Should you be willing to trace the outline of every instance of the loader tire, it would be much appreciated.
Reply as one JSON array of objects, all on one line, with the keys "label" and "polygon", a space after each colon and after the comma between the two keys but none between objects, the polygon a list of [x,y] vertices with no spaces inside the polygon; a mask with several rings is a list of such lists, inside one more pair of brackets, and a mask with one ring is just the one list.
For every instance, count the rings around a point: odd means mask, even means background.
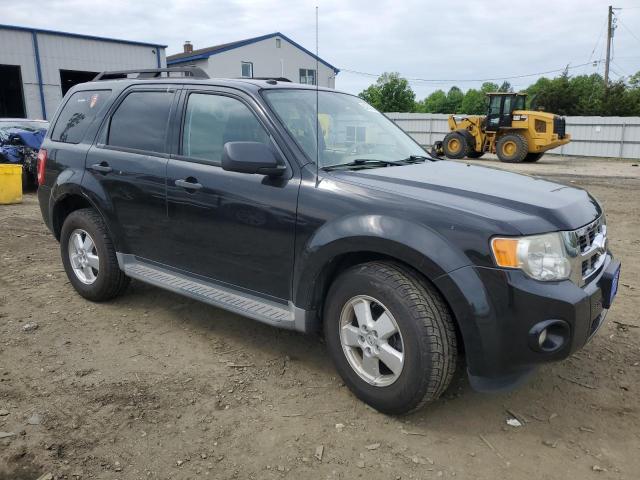
[{"label": "loader tire", "polygon": [[467,156],[470,149],[467,140],[464,135],[456,131],[455,132],[451,132],[446,135],[443,141],[443,149],[446,156],[452,159],[461,159]]},{"label": "loader tire", "polygon": [[496,152],[500,161],[507,163],[519,163],[523,161],[527,155],[528,151],[528,143],[526,138],[522,134],[516,133],[511,133],[503,135],[499,138],[496,144]]}]

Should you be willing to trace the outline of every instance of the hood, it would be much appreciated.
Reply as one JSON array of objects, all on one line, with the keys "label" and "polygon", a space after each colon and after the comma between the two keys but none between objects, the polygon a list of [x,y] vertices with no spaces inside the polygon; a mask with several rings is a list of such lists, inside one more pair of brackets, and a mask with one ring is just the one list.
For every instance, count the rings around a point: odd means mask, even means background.
[{"label": "hood", "polygon": [[448,161],[437,161],[418,164],[352,171],[334,171],[333,174],[343,180],[441,206],[452,210],[483,217],[499,223],[507,223],[523,234],[533,234],[561,230],[574,230],[592,221],[603,212],[597,201],[583,189],[547,181],[539,178],[495,169]]}]

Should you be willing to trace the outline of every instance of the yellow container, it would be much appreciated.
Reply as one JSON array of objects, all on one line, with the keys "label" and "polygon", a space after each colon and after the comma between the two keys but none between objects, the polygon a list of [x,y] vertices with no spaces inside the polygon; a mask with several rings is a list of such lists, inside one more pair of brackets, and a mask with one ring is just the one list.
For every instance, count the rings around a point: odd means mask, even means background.
[{"label": "yellow container", "polygon": [[0,204],[5,204],[22,203],[22,165],[8,164],[0,164]]}]

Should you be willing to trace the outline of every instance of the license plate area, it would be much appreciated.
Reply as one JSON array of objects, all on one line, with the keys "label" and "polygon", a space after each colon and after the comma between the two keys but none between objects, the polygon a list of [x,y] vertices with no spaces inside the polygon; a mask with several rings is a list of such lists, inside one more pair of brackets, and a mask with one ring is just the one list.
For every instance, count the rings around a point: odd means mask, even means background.
[{"label": "license plate area", "polygon": [[621,266],[619,261],[612,261],[603,274],[600,281],[600,287],[602,294],[602,306],[606,309],[610,308],[613,301],[617,293]]}]

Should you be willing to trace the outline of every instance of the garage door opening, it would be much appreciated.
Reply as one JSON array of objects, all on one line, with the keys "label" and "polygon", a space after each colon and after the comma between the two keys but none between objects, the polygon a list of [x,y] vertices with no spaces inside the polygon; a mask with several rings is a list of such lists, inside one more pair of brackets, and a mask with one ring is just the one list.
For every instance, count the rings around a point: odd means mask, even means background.
[{"label": "garage door opening", "polygon": [[62,94],[64,96],[70,88],[77,84],[91,81],[99,72],[78,71],[70,70],[60,70],[60,74]]},{"label": "garage door opening", "polygon": [[25,118],[26,116],[20,66],[6,65],[0,65],[0,117]]}]

